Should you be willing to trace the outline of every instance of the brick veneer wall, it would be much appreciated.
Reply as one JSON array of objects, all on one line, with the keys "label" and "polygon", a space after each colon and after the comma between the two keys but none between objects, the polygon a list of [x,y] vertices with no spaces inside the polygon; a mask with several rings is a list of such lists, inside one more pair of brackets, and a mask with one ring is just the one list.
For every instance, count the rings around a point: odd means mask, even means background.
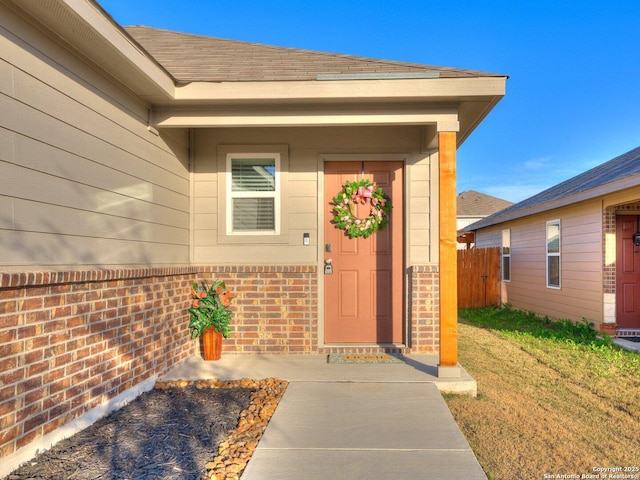
[{"label": "brick veneer wall", "polygon": [[8,455],[150,378],[161,375],[184,358],[197,353],[198,343],[190,338],[188,311],[191,285],[196,281],[222,278],[235,293],[233,331],[224,348],[226,352],[309,353],[317,350],[317,270],[315,266],[222,267],[209,266],[170,267],[92,270],[53,272],[16,272],[0,274],[0,458]]},{"label": "brick veneer wall", "polygon": [[189,289],[196,269],[189,267],[51,272],[6,273],[0,274],[0,457],[6,456],[149,378],[164,373],[177,362],[196,352],[195,343],[190,338],[184,310],[189,300]]},{"label": "brick veneer wall", "polygon": [[203,276],[204,280],[223,279],[236,297],[232,303],[234,311],[233,330],[230,338],[225,340],[223,350],[227,352],[256,353],[311,353],[317,351],[318,341],[318,315],[317,266],[232,266],[227,267],[212,267],[210,271]]},{"label": "brick veneer wall", "polygon": [[426,265],[424,266],[412,266],[409,270],[410,319],[411,333],[411,351],[418,353],[437,353],[439,348],[439,277],[437,265]]}]

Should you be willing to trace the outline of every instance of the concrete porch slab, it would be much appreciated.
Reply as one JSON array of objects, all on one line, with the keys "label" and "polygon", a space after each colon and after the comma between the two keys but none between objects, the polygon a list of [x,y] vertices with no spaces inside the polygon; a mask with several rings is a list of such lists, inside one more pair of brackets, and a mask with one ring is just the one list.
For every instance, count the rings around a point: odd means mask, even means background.
[{"label": "concrete porch slab", "polygon": [[441,393],[455,393],[475,396],[477,392],[477,382],[460,366],[460,377],[438,377],[438,355],[405,355],[403,363],[377,364],[328,364],[326,354],[297,355],[277,354],[254,355],[224,353],[219,361],[205,361],[199,356],[189,357],[161,378],[161,380],[174,380],[179,379],[192,380],[216,378],[224,380],[232,380],[244,378],[253,378],[257,379],[275,377],[292,382],[300,381],[309,382],[406,382],[433,383]]}]

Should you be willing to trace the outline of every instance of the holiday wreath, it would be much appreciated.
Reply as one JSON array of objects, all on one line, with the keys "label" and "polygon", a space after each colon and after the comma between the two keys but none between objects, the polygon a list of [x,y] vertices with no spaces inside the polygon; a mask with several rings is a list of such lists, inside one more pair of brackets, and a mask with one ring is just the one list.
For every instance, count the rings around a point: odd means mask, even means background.
[{"label": "holiday wreath", "polygon": [[[336,228],[343,230],[349,238],[363,237],[367,238],[373,233],[386,227],[389,221],[388,217],[392,207],[390,200],[380,187],[376,188],[375,184],[366,178],[355,182],[346,181],[341,190],[333,199],[333,222]],[[354,207],[358,204],[370,204],[370,215],[363,219],[357,218],[354,213]]]}]

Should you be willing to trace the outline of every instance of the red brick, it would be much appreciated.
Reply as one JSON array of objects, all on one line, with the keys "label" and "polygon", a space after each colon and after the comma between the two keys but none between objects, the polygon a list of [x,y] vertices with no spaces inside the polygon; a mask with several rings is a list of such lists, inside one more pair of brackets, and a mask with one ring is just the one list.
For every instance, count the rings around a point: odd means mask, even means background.
[{"label": "red brick", "polygon": [[54,320],[46,322],[43,325],[43,333],[50,333],[58,331],[64,331],[65,329],[65,321],[63,320]]},{"label": "red brick", "polygon": [[65,368],[61,367],[53,370],[50,370],[43,375],[43,381],[45,384],[49,384],[60,380],[65,377],[64,376],[65,372]]},{"label": "red brick", "polygon": [[65,317],[69,317],[72,313],[72,310],[70,305],[66,305],[51,309],[51,312],[52,318],[57,319]]},{"label": "red brick", "polygon": [[11,401],[15,404],[16,389],[16,385],[6,385],[6,383],[4,384],[7,386],[3,386],[0,390],[0,403],[7,401]]},{"label": "red brick", "polygon": [[30,379],[31,378],[45,371],[49,368],[49,360],[45,360],[40,362],[31,364],[27,368],[27,375]]},{"label": "red brick", "polygon": [[0,358],[7,357],[21,353],[24,351],[24,343],[20,341],[16,341],[18,342],[13,342],[0,345]]},{"label": "red brick", "polygon": [[26,298],[18,301],[20,311],[39,310],[43,308],[43,297],[36,297],[34,298]]},{"label": "red brick", "polygon": [[44,388],[39,388],[41,389],[37,389],[30,392],[25,395],[24,400],[26,404],[33,404],[37,402],[41,402],[44,397],[46,393],[46,389]]},{"label": "red brick", "polygon": [[55,381],[49,385],[49,393],[50,395],[58,393],[63,391],[70,387],[71,383],[71,379],[69,378],[62,378],[61,380],[57,381]]},{"label": "red brick", "polygon": [[69,329],[77,330],[78,329],[74,327],[81,327],[85,332],[88,328],[84,325],[85,321],[83,316],[79,315],[75,316],[73,316],[66,319],[65,322],[66,328]]},{"label": "red brick", "polygon": [[64,417],[59,417],[53,419],[48,423],[43,426],[43,434],[46,435],[59,428],[64,425],[66,421]]},{"label": "red brick", "polygon": [[16,439],[22,432],[22,425],[17,425],[12,428],[0,431],[0,445],[4,444]]},{"label": "red brick", "polygon": [[56,307],[64,304],[64,296],[62,295],[49,295],[44,298],[44,307],[47,308],[52,307]]},{"label": "red brick", "polygon": [[8,314],[10,313],[14,313],[18,311],[18,302],[14,300],[2,300],[4,301],[0,301],[0,315]]},{"label": "red brick", "polygon": [[21,315],[15,314],[17,315],[0,315],[0,328],[9,328],[19,326],[20,322]]},{"label": "red brick", "polygon": [[49,345],[49,340],[48,336],[39,336],[27,339],[25,342],[25,349],[28,350],[40,349],[44,347]]},{"label": "red brick", "polygon": [[69,352],[69,353],[60,354],[53,358],[52,361],[52,367],[57,367],[69,364],[73,361],[73,354]]},{"label": "red brick", "polygon": [[20,449],[21,448],[26,445],[27,445],[37,438],[41,433],[40,429],[38,429],[24,435],[16,440],[16,448]]},{"label": "red brick", "polygon": [[16,421],[18,424],[22,422],[26,419],[33,416],[38,414],[41,410],[41,406],[36,404],[28,404],[22,408],[16,410]]}]

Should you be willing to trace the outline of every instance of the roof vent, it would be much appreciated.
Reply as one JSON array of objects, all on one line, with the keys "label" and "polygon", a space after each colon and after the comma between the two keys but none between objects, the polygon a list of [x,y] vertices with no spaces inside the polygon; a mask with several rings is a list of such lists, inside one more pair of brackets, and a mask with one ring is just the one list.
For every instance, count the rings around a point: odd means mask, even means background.
[{"label": "roof vent", "polygon": [[440,77],[440,72],[431,71],[433,72],[416,72],[394,73],[371,73],[349,74],[318,74],[316,79],[320,81],[343,80],[384,80],[407,79],[432,79]]}]

